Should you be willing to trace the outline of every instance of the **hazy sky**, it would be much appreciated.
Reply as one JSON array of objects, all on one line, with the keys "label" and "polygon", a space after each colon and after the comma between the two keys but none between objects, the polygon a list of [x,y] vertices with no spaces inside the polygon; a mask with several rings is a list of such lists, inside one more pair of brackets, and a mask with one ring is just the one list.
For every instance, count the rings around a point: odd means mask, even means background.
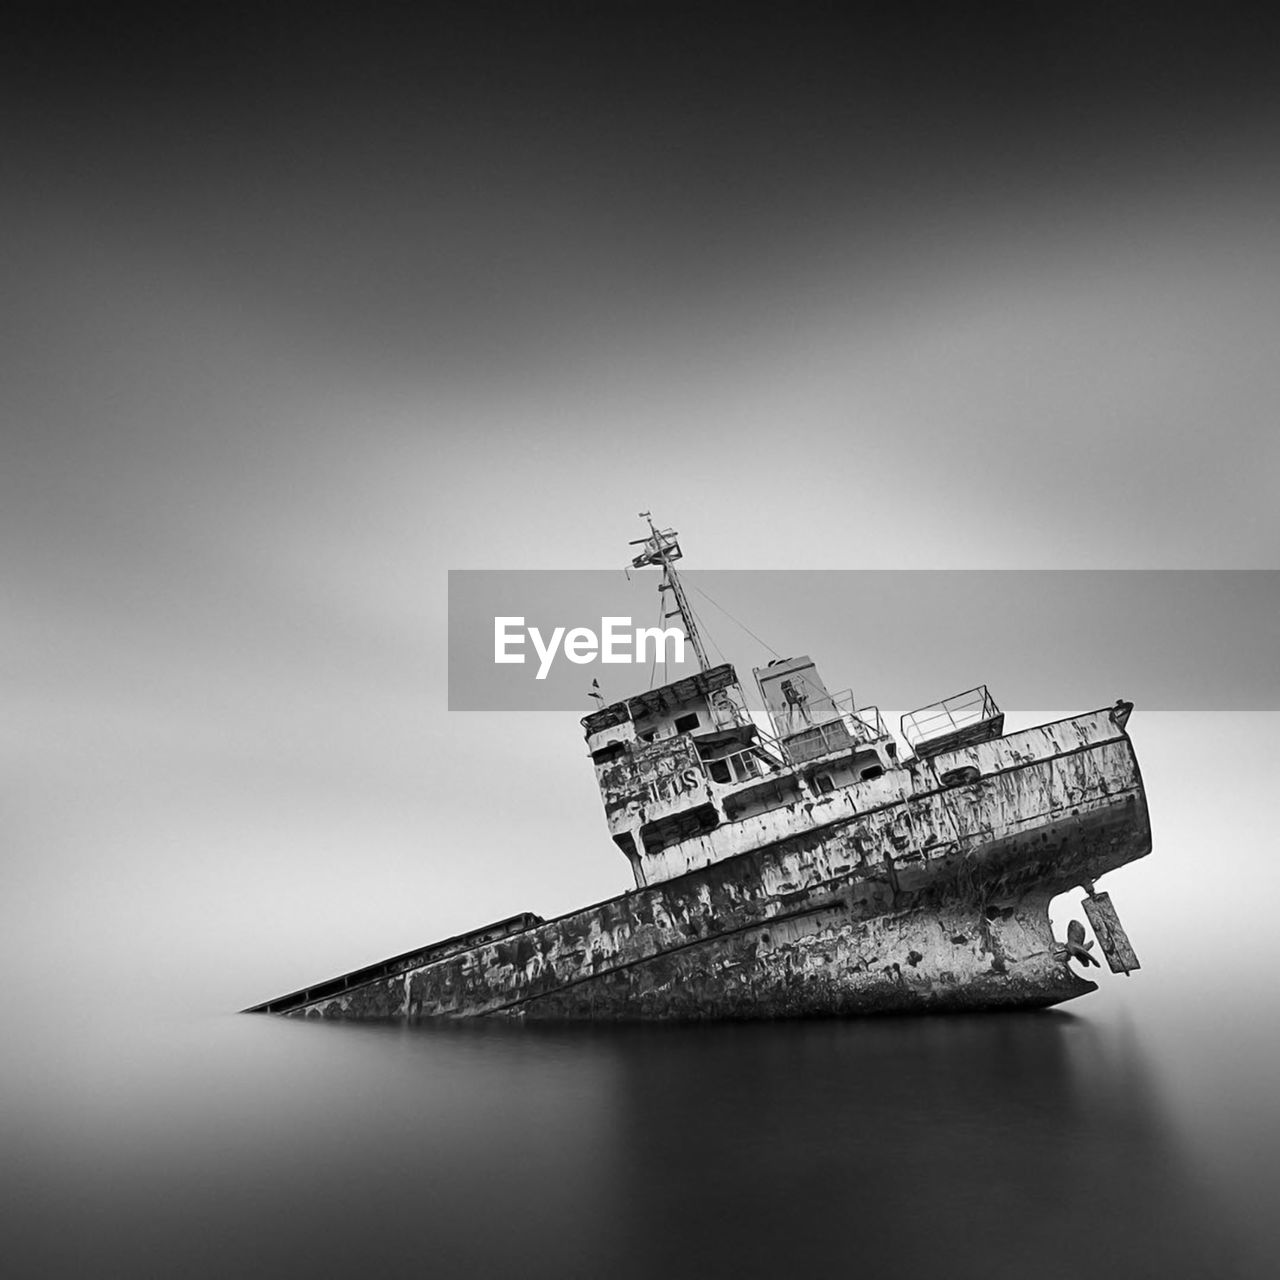
[{"label": "hazy sky", "polygon": [[[448,568],[617,567],[643,508],[682,529],[690,562],[709,568],[1277,567],[1280,373],[1280,109],[1275,16],[1101,4],[841,7],[601,3],[428,6],[8,6],[0,48],[6,200],[0,208],[3,614],[3,892],[17,921],[8,943],[27,956],[50,945],[92,947],[104,972],[124,974],[181,951],[163,991],[187,984],[197,1002],[244,1003],[516,909],[557,910],[625,888],[572,717],[448,715],[443,672]],[[817,655],[834,688],[851,682],[838,654]]]}]

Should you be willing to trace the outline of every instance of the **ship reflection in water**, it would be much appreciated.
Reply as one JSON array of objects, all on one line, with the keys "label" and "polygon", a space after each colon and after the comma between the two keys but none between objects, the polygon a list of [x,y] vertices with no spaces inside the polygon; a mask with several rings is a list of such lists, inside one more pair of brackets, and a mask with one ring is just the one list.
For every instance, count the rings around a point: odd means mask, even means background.
[{"label": "ship reflection in water", "polygon": [[1164,1104],[1150,1055],[1123,1029],[1056,1012],[964,1017],[705,1026],[559,1027],[453,1024],[412,1027],[240,1019],[168,1024],[141,1038],[135,1029],[68,1061],[25,1092],[41,1103],[8,1128],[10,1233],[23,1274],[172,1275],[692,1276],[838,1274],[965,1277],[1243,1274],[1220,1197]]}]

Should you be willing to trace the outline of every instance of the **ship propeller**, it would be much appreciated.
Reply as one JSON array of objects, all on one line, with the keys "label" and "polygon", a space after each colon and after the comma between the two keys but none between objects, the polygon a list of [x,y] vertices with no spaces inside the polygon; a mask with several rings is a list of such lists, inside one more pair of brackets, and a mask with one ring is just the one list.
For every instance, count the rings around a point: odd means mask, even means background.
[{"label": "ship propeller", "polygon": [[1068,924],[1067,935],[1067,941],[1062,951],[1063,960],[1074,958],[1080,961],[1087,967],[1091,965],[1100,966],[1100,962],[1089,952],[1094,942],[1085,940],[1085,932],[1084,927],[1079,921],[1073,920]]}]

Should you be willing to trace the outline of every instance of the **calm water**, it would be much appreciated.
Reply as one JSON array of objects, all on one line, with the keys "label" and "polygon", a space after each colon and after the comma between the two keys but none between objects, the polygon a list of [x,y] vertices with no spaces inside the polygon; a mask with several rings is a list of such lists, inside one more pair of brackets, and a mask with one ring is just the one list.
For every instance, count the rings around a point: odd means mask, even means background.
[{"label": "calm water", "polygon": [[9,1029],[5,1058],[4,1183],[6,1272],[24,1275],[467,1275],[658,1276],[845,1274],[906,1276],[1269,1276],[1280,1236],[1271,1196],[1280,1171],[1270,1057],[1271,1023],[1157,985],[1127,1005],[1114,1000],[1068,1013],[678,1028],[552,1029],[311,1025],[259,1017],[215,1016],[185,1020],[66,1020]]}]

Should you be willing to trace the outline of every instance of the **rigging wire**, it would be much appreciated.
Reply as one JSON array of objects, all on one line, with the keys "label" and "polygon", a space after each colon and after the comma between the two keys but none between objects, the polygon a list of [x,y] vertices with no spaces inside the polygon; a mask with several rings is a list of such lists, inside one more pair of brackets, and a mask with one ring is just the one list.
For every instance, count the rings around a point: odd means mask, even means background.
[{"label": "rigging wire", "polygon": [[706,640],[718,656],[721,663],[727,663],[728,659],[725,653],[720,647],[701,616],[693,608],[690,603],[689,610],[700,633]]},{"label": "rigging wire", "polygon": [[695,584],[691,584],[694,590],[750,636],[759,644],[770,652],[776,658],[782,658],[783,655],[762,639],[742,622]]}]

